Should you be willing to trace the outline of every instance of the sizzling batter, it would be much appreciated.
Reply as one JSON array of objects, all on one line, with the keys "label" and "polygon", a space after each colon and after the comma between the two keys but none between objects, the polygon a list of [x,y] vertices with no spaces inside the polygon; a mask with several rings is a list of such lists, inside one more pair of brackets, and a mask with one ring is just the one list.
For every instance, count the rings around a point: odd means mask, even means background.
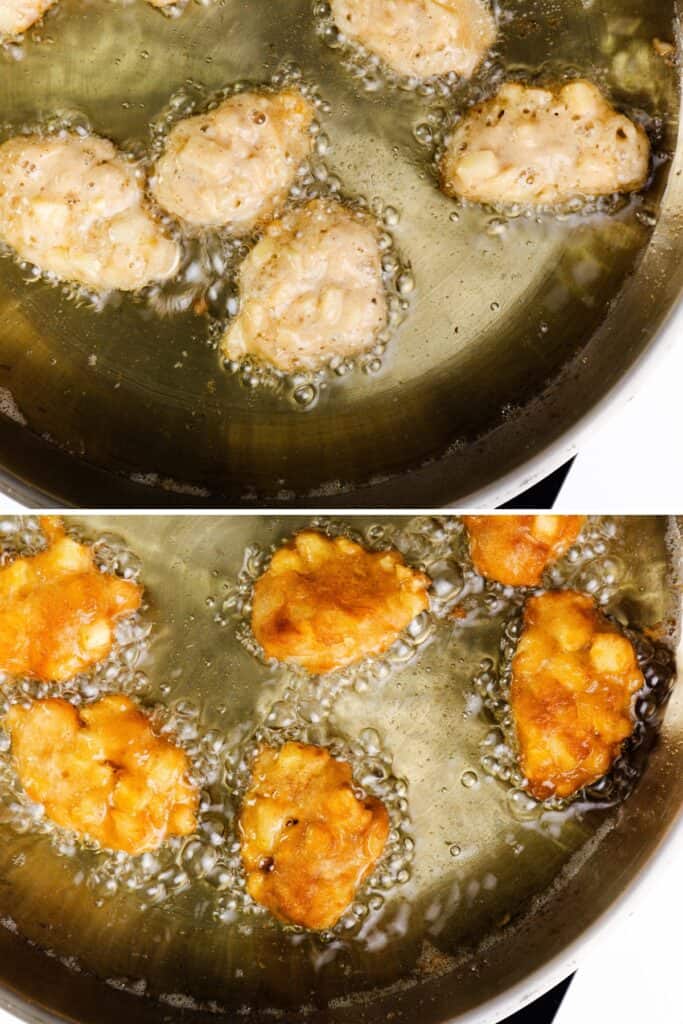
[{"label": "sizzling batter", "polygon": [[608,771],[634,727],[632,708],[633,698],[644,683],[633,646],[598,610],[592,598],[572,591],[555,591],[528,598],[524,613],[524,627],[512,665],[511,702],[518,742],[521,768],[527,779],[527,788],[538,800],[554,795],[565,797],[596,781]]},{"label": "sizzling batter", "polygon": [[12,740],[12,752],[20,781],[31,800],[44,806],[46,815],[62,827],[72,829],[110,849],[121,850],[134,855],[159,847],[170,835],[187,835],[195,831],[198,790],[188,779],[189,765],[185,752],[154,733],[148,719],[125,695],[110,695],[79,710],[62,699],[36,700],[27,707],[12,705],[4,721]]},{"label": "sizzling batter", "polygon": [[99,661],[109,653],[114,642],[115,623],[118,619],[135,611],[140,605],[142,593],[138,584],[98,571],[91,549],[65,536],[59,521],[46,516],[41,522],[50,544],[46,550],[34,556],[18,558],[0,570],[0,670],[17,676],[28,675],[44,680],[65,681]]},{"label": "sizzling batter", "polygon": [[305,530],[274,554],[269,567],[255,585],[252,606],[252,626],[255,637],[268,657],[300,665],[313,674],[325,673],[359,660],[366,655],[384,653],[417,615],[429,606],[428,588],[431,582],[425,574],[406,566],[399,551],[370,552],[345,537],[329,538],[315,531]]},{"label": "sizzling batter", "polygon": [[475,568],[482,575],[510,586],[538,586],[546,569],[565,554],[578,537],[585,520],[585,516],[539,515],[506,515],[463,516],[468,531],[471,558]]},{"label": "sizzling batter", "polygon": [[13,38],[22,34],[43,17],[47,10],[55,4],[57,0],[0,0],[0,40]]},{"label": "sizzling batter", "polygon": [[134,167],[118,154],[110,140],[64,132],[61,136],[42,137],[37,135],[15,137],[0,145],[0,238],[22,258],[65,280],[77,282],[97,290],[117,289],[134,291],[153,281],[163,280],[174,274],[180,262],[180,246],[168,237],[144,206],[143,192]]},{"label": "sizzling batter", "polygon": [[332,14],[337,25],[344,36],[378,55],[384,63],[402,76],[425,78],[454,72],[463,77],[471,76],[495,40],[496,32],[495,21],[487,4],[481,0],[331,0]]},{"label": "sizzling batter", "polygon": [[151,184],[153,193],[162,207],[193,226],[224,226],[237,235],[246,234],[280,210],[303,163],[311,152],[312,138],[310,130],[314,114],[312,106],[299,91],[287,90],[275,94],[247,92],[234,95],[209,112],[180,121],[170,132],[164,153],[157,162]]},{"label": "sizzling batter", "polygon": [[239,361],[248,354],[285,372],[319,369],[333,357],[352,357],[370,348],[387,320],[387,302],[383,282],[377,228],[365,214],[357,213],[332,200],[314,200],[271,223],[243,263],[239,273],[240,311],[223,336],[222,351],[228,359]]},{"label": "sizzling batter", "polygon": [[351,766],[347,763],[333,758],[325,748],[288,742],[280,749],[263,748],[254,762],[251,786],[245,797],[240,814],[241,851],[250,895],[282,920],[314,929],[333,927],[353,899],[356,891],[381,856],[389,832],[389,819],[385,806],[374,797],[358,798],[353,792]]},{"label": "sizzling batter", "polygon": [[493,204],[553,205],[578,197],[587,197],[629,192],[643,188],[648,178],[650,151],[649,141],[643,129],[613,107],[591,82],[581,80],[545,88],[528,87],[518,83],[505,83],[496,96],[473,108],[456,127],[448,140],[441,166],[443,191],[477,202]]}]

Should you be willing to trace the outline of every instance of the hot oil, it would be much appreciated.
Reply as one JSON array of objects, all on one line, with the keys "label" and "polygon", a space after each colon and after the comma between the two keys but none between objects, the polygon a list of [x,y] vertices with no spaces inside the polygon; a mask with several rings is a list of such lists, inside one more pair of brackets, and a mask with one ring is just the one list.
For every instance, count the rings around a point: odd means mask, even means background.
[{"label": "hot oil", "polygon": [[[102,6],[92,0],[64,0],[22,44],[22,60],[2,59],[5,135],[56,115],[77,118],[133,153],[147,153],[171,102],[215,96],[241,82],[268,83],[286,70],[321,96],[320,133],[326,141],[301,195],[323,188],[366,203],[386,233],[385,274],[393,305],[391,330],[355,368],[342,360],[321,378],[284,380],[249,365],[225,372],[216,349],[216,330],[235,309],[234,272],[243,251],[212,240],[191,244],[183,276],[173,284],[136,297],[118,296],[97,311],[46,280],[30,277],[9,258],[0,264],[0,307],[4,315],[3,364],[14,403],[30,428],[98,464],[114,462],[137,479],[169,478],[212,495],[230,485],[241,498],[273,488],[281,497],[342,492],[353,480],[389,476],[401,465],[429,460],[515,414],[587,344],[650,242],[675,140],[676,70],[653,49],[652,40],[672,38],[672,10],[643,11],[638,3],[533,2],[499,6],[500,40],[472,82],[396,83],[356,56],[353,64],[321,34],[321,12],[308,0],[290,0],[273,19],[270,5],[229,0],[205,6],[190,3],[178,18],[166,18],[142,0]],[[505,71],[521,77],[587,75],[605,87],[618,104],[650,126],[656,152],[654,180],[644,197],[586,215],[505,218],[486,209],[459,206],[438,191],[432,165],[443,124],[496,86]],[[403,439],[399,458],[393,438]]]},{"label": "hot oil", "polygon": [[[563,805],[538,804],[521,793],[495,709],[502,634],[519,610],[524,594],[480,579],[469,564],[463,527],[456,517],[323,519],[283,518],[133,518],[122,516],[75,520],[77,532],[96,539],[106,569],[138,573],[147,591],[140,618],[145,638],[132,667],[117,649],[107,670],[69,684],[69,696],[77,702],[119,687],[136,696],[189,753],[202,794],[198,832],[188,840],[174,840],[157,854],[134,858],[84,848],[21,801],[6,749],[2,755],[3,802],[0,849],[2,913],[26,936],[81,969],[92,969],[115,985],[181,1005],[197,1002],[207,1009],[292,1006],[351,998],[389,984],[407,985],[460,964],[483,942],[507,941],[532,901],[551,900],[563,877],[573,876],[620,818],[623,792],[610,790]],[[357,786],[386,800],[392,831],[386,854],[336,928],[319,935],[284,927],[251,901],[245,890],[237,842],[236,815],[257,744],[289,738],[326,744],[352,764]],[[384,655],[314,682],[299,672],[263,661],[248,628],[251,588],[277,546],[306,525],[354,537],[375,550],[393,544],[434,579],[432,608]],[[678,559],[677,538],[664,518],[591,518],[577,544],[550,574],[548,583],[592,592],[608,614],[638,631],[655,628],[666,646],[674,642],[677,626],[674,568]],[[35,526],[25,530],[3,524],[2,532],[14,552],[38,543]],[[644,728],[651,714],[638,705]],[[662,669],[662,695],[671,680]]]}]

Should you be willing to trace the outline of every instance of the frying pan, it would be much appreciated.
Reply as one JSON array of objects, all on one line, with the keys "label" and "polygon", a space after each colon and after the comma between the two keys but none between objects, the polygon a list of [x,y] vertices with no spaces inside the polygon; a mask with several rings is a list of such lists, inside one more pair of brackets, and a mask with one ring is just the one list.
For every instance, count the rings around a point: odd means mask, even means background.
[{"label": "frying pan", "polygon": [[[445,620],[432,634],[422,628],[410,657],[399,645],[386,671],[369,678],[352,673],[336,691],[295,681],[302,708],[331,693],[333,733],[351,742],[369,728],[392,757],[382,785],[406,777],[414,848],[410,879],[386,890],[384,904],[369,914],[360,930],[339,931],[325,940],[287,931],[266,916],[229,908],[225,890],[209,884],[209,870],[195,853],[178,855],[192,881],[156,903],[147,886],[165,866],[148,865],[143,880],[102,854],[69,851],[35,821],[23,830],[8,818],[6,754],[0,756],[3,792],[0,831],[0,1004],[27,1021],[108,1024],[127,1018],[151,1024],[202,1024],[211,1020],[350,1022],[492,1023],[542,992],[572,969],[591,937],[609,922],[665,845],[683,799],[683,698],[675,686],[654,744],[627,799],[610,803],[605,794],[580,812],[546,812],[543,828],[526,807],[520,817],[511,812],[510,785],[482,770],[491,722],[473,698],[472,675],[481,672],[481,655],[494,657],[509,612],[501,589],[478,590],[463,558],[463,534],[456,520],[379,517],[324,523],[327,529],[351,529],[368,544],[397,543],[408,559],[423,562],[447,594],[474,614],[466,628]],[[246,649],[235,599],[262,566],[263,555],[308,520],[255,517],[97,517],[74,521],[90,538],[105,535],[110,559],[139,557],[148,600],[141,621],[152,627],[145,659],[126,658],[95,685],[133,688],[147,704],[160,699],[186,738],[192,735],[189,701],[200,707],[200,730],[215,753],[218,736],[241,736],[239,724],[277,707],[279,724],[291,678],[262,664]],[[564,562],[551,579],[554,585],[589,586],[611,613],[641,630],[678,619],[678,550],[674,525],[662,517],[596,518],[591,521],[574,561]],[[221,808],[214,790],[207,819]],[[112,892],[100,887],[114,878],[122,883]],[[657,685],[666,686],[666,658]],[[234,766],[227,746],[219,755]]]},{"label": "frying pan", "polygon": [[[148,151],[151,125],[183,90],[204,97],[236,81],[263,82],[292,64],[331,106],[320,118],[330,144],[324,163],[346,196],[363,197],[376,209],[394,208],[390,232],[416,283],[403,321],[388,346],[379,373],[329,374],[314,407],[299,411],[286,389],[248,388],[220,365],[207,318],[188,311],[160,317],[144,299],[120,298],[96,313],[45,281],[32,278],[11,259],[1,261],[0,460],[3,488],[29,506],[79,504],[83,507],[256,506],[436,507],[469,499],[500,500],[562,462],[600,408],[640,382],[644,361],[656,361],[658,331],[674,311],[683,282],[681,252],[682,156],[678,133],[679,68],[656,50],[653,40],[678,43],[674,0],[644,5],[637,0],[500,3],[500,38],[493,55],[471,84],[454,88],[448,96],[385,84],[371,90],[345,50],[327,45],[309,0],[286,0],[274,18],[268,0],[226,0],[207,6],[191,3],[178,19],[164,18],[148,4],[64,0],[24,42],[21,60],[0,60],[5,135],[52,118],[76,117],[123,146]],[[534,80],[581,73],[597,81],[620,107],[647,123],[655,154],[652,180],[643,196],[590,216],[502,218],[485,209],[461,207],[438,192],[432,161],[443,120],[493,88],[503,73]]]}]

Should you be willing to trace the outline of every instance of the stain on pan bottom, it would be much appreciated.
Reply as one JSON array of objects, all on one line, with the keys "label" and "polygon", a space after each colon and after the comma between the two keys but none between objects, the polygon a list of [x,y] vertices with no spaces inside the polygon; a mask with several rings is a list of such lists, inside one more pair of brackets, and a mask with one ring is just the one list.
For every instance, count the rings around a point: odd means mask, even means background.
[{"label": "stain on pan bottom", "polygon": [[[435,506],[486,486],[536,453],[588,411],[633,364],[676,299],[682,282],[679,227],[683,193],[678,146],[679,70],[656,51],[652,40],[674,40],[674,1],[645,6],[634,0],[501,3],[499,44],[473,81],[446,96],[386,87],[371,92],[317,32],[311,0],[282,3],[276,20],[267,0],[189,5],[181,17],[168,20],[144,2],[107,5],[106,19],[92,0],[60,0],[41,32],[28,34],[19,62],[0,54],[0,83],[4,96],[2,138],[45,119],[84,120],[93,130],[135,150],[150,148],[150,125],[182,90],[217,91],[239,81],[262,82],[293,63],[331,106],[321,119],[329,142],[324,164],[348,196],[362,196],[374,207],[395,211],[390,232],[415,281],[405,319],[388,345],[380,372],[331,375],[315,406],[303,413],[284,395],[246,386],[221,368],[208,318],[185,309],[161,316],[143,300],[123,296],[97,311],[6,258],[0,261],[0,412],[0,459],[10,473],[63,502],[92,507],[174,504],[253,504],[265,499],[285,504],[351,501],[368,506]],[[445,117],[495,86],[503,73],[522,77],[586,75],[603,87],[619,106],[648,124],[655,154],[653,179],[644,195],[587,216],[502,218],[483,208],[457,206],[437,189],[432,161],[435,138]],[[392,483],[421,466],[425,472],[410,483]],[[527,415],[542,396],[542,408],[531,424]]]},{"label": "stain on pan bottom", "polygon": [[[87,985],[90,973],[100,979],[103,1003],[128,992],[153,1019],[187,1019],[229,1012],[246,1021],[323,1019],[358,1020],[392,1004],[399,1014],[417,998],[436,1000],[426,1019],[438,1019],[437,997],[428,995],[431,982],[454,979],[444,1018],[478,1001],[476,974],[496,962],[500,985],[510,973],[524,929],[534,928],[549,950],[557,935],[543,924],[577,878],[590,890],[602,870],[605,894],[622,885],[618,853],[607,852],[620,830],[637,828],[629,843],[641,857],[649,837],[637,818],[652,775],[644,766],[672,678],[670,653],[678,626],[674,583],[678,554],[675,529],[664,517],[592,518],[575,549],[551,572],[550,584],[587,590],[613,617],[640,632],[667,623],[669,640],[661,647],[642,641],[649,691],[638,703],[637,748],[605,784],[569,805],[536,805],[517,788],[510,752],[485,705],[494,693],[501,634],[519,606],[519,595],[496,584],[484,584],[468,565],[461,522],[453,517],[328,519],[318,525],[333,531],[350,531],[371,546],[395,543],[412,564],[423,564],[436,582],[438,615],[423,616],[389,654],[316,683],[260,662],[249,650],[248,614],[250,581],[261,571],[269,548],[311,520],[268,517],[120,517],[77,518],[71,523],[91,538],[104,536],[97,548],[102,562],[140,572],[149,603],[122,634],[120,647],[104,667],[70,687],[75,700],[120,688],[150,705],[160,704],[198,768],[204,792],[198,835],[136,860],[81,847],[35,814],[22,799],[5,750],[0,756],[0,912],[5,925],[52,957],[23,988],[44,1000],[43,981],[60,961],[72,975],[51,1001],[57,1006],[70,985]],[[270,735],[339,743],[366,789],[384,796],[393,820],[389,852],[336,929],[321,935],[284,927],[251,903],[244,893],[235,838],[235,794],[244,784],[249,735],[256,722],[265,722]],[[25,543],[13,519],[0,522],[4,544]],[[88,1004],[76,1012],[85,1020],[108,1020],[110,1015]],[[593,909],[576,905],[570,921],[585,919]],[[456,604],[468,612],[466,620],[447,615]],[[647,812],[663,818],[664,804]],[[27,682],[25,693],[45,692]]]}]

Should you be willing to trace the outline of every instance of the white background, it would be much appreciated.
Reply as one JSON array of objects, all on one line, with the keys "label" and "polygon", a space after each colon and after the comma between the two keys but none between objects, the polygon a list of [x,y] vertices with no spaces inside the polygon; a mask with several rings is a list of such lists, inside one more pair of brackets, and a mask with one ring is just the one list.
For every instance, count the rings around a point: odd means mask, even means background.
[{"label": "white background", "polygon": [[584,958],[555,1019],[554,1024],[683,1024],[683,1000],[681,996],[681,926],[683,919],[683,827],[680,822],[676,832],[651,873],[614,921],[590,948]]},{"label": "white background", "polygon": [[[626,389],[623,397],[617,398],[600,420],[594,433],[583,439],[577,457],[554,506],[559,511],[614,512],[645,511],[683,514],[683,473],[681,469],[681,446],[683,442],[683,403],[681,399],[681,382],[683,378],[683,317],[677,320],[658,343],[658,349],[632,387]],[[683,1008],[678,1021],[683,1022]]]}]

